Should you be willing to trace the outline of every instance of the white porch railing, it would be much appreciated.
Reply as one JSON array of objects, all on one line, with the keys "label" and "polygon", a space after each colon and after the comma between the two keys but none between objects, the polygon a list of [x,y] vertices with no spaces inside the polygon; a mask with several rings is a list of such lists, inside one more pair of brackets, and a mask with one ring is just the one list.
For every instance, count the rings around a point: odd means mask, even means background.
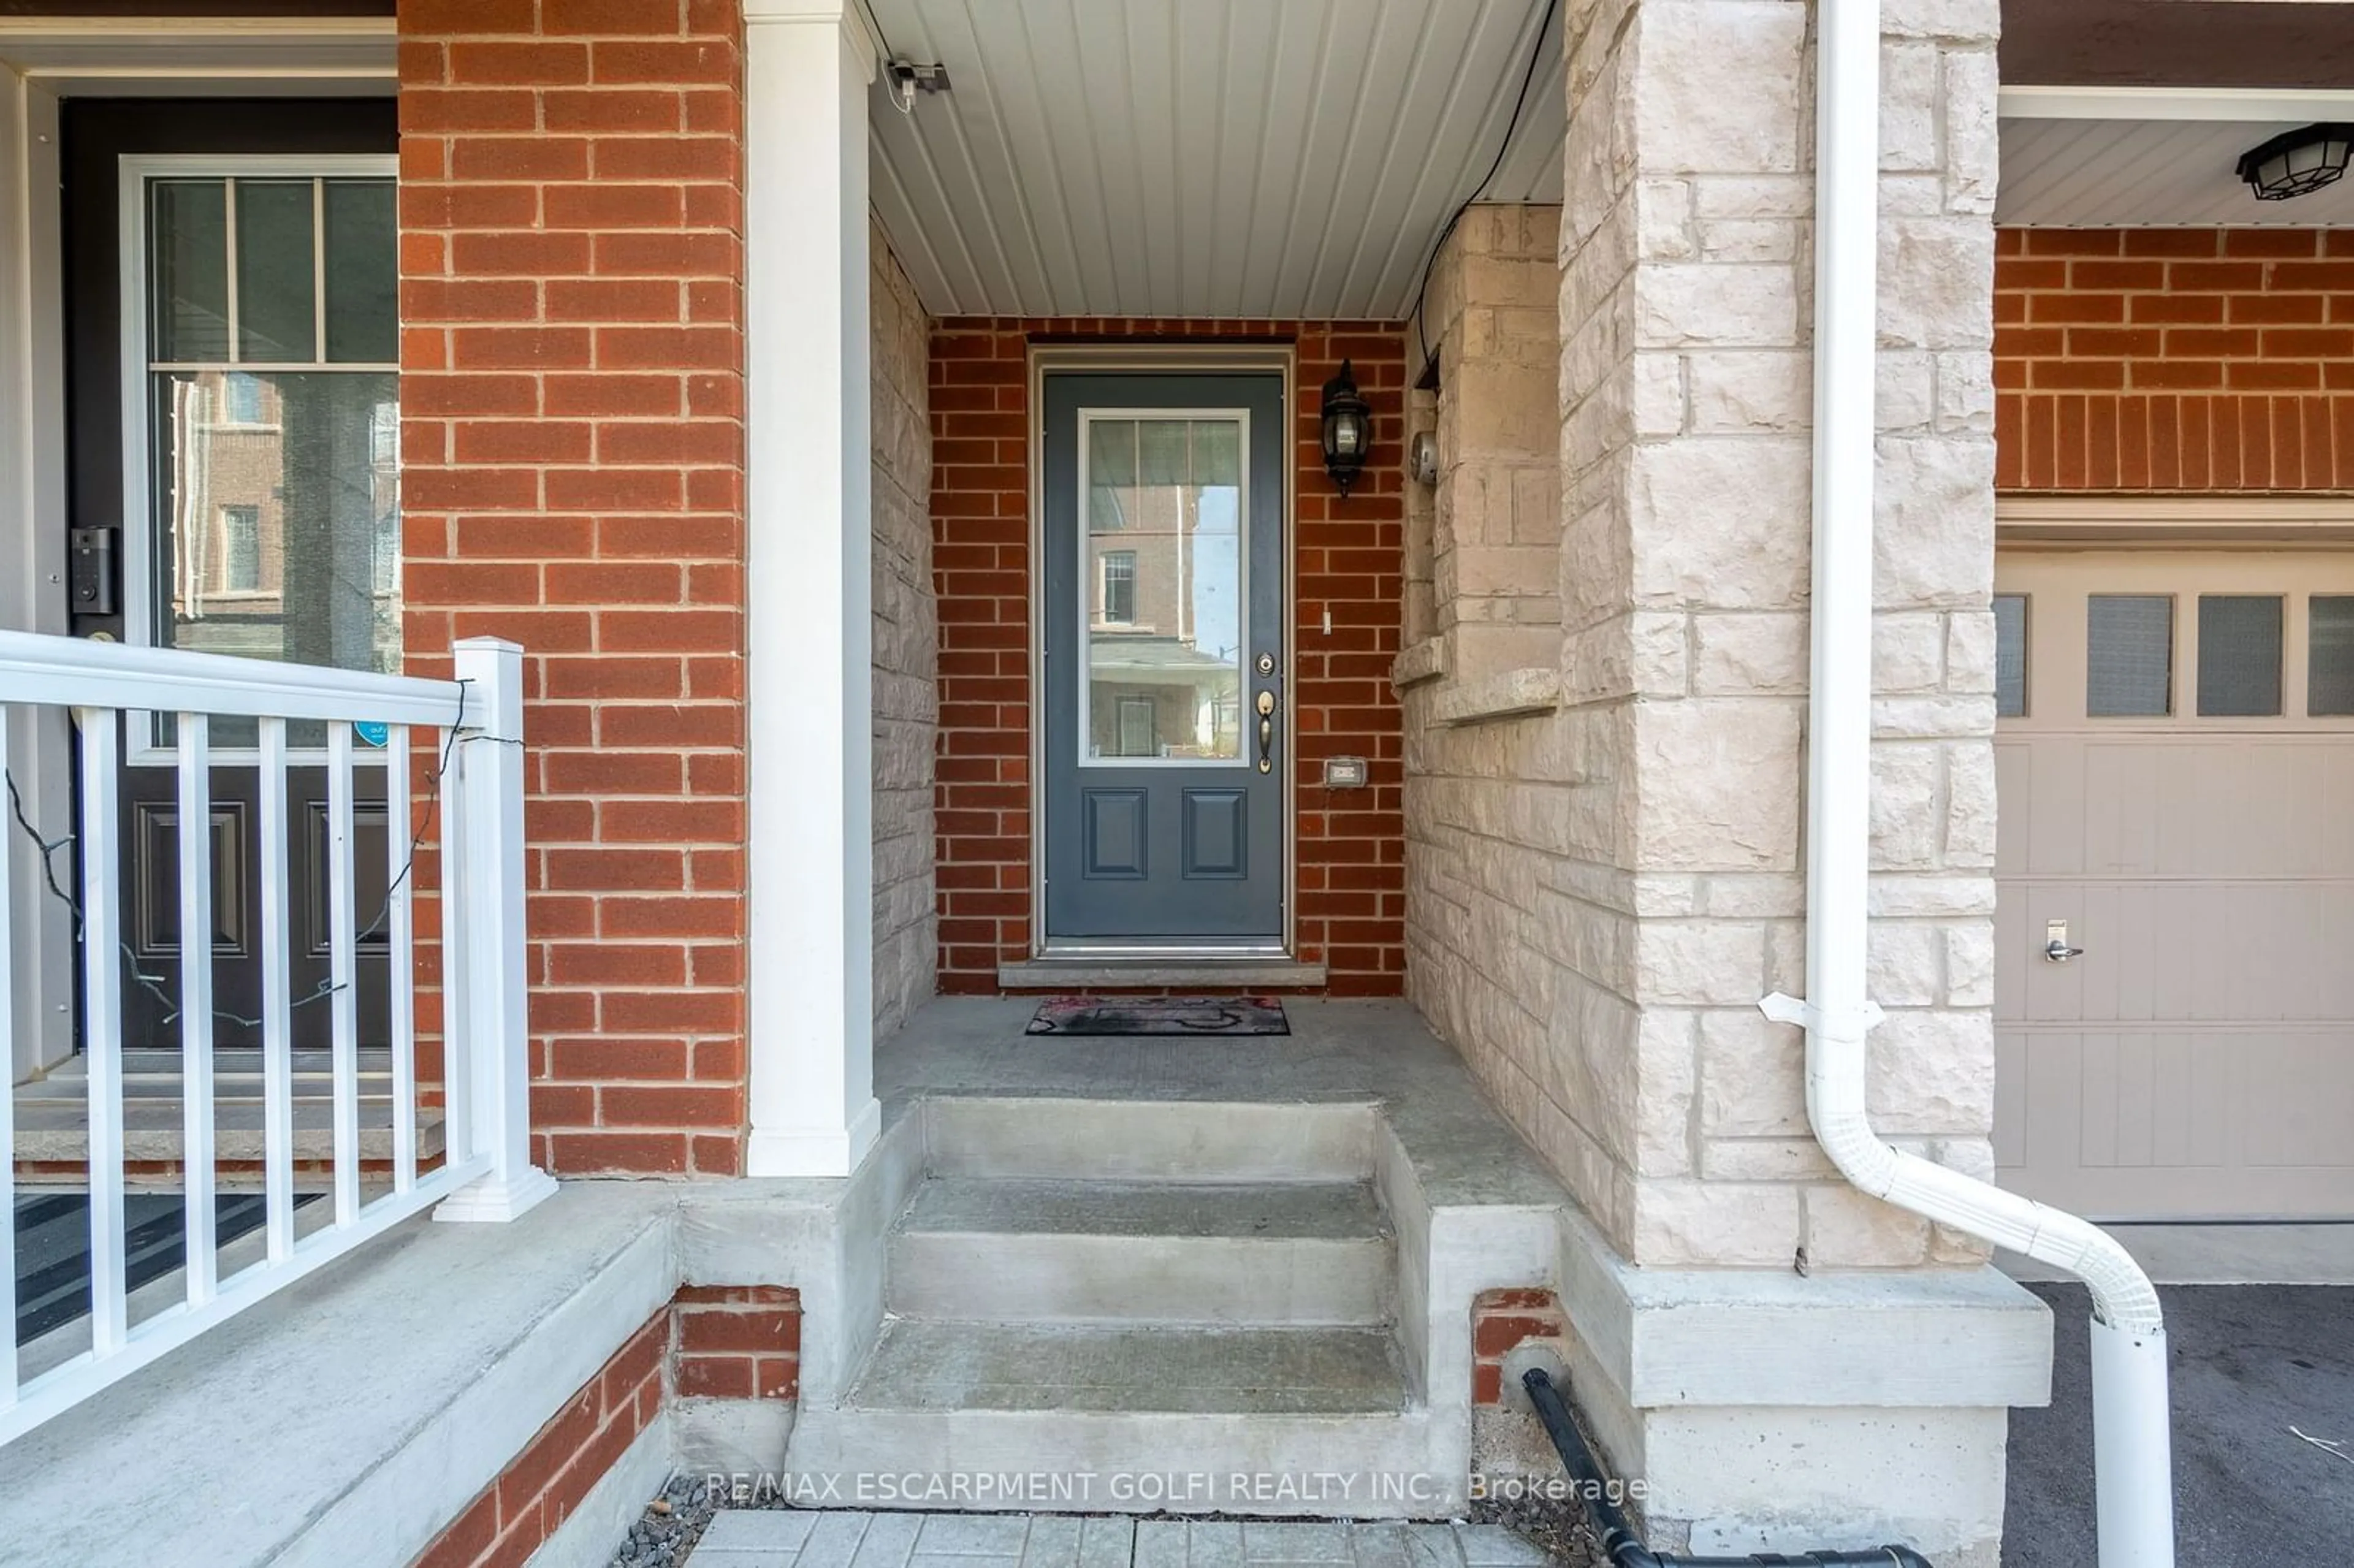
[{"label": "white porch railing", "polygon": [[[0,1443],[13,1438],[431,1204],[442,1219],[509,1220],[555,1190],[528,1160],[520,649],[493,639],[458,643],[455,681],[430,681],[0,631],[0,769],[8,766],[10,705],[69,709],[78,730],[80,1001],[87,1078],[90,1311],[87,1347],[39,1370],[22,1365],[17,1346],[14,1109],[0,1100],[0,1170],[7,1171],[9,1207],[0,1213]],[[175,715],[181,991],[170,1000],[182,1058],[184,1292],[176,1302],[137,1313],[126,1270],[122,850],[119,824],[122,730],[142,737],[154,715]],[[223,1278],[214,1209],[220,1185],[216,1140],[214,960],[186,962],[193,934],[213,931],[213,834],[186,825],[210,822],[216,771],[257,769],[264,1209],[260,1255]],[[440,1164],[420,1170],[414,999],[412,730],[432,743],[443,865],[444,1141]],[[287,779],[289,721],[321,721],[325,736],[328,979],[314,997],[293,998]],[[293,1009],[316,999],[327,1011],[332,1069],[331,1202],[297,1234]],[[389,1168],[363,1188],[357,960],[367,916],[381,920],[389,948],[388,1056],[392,1125]],[[355,907],[354,725],[384,724],[389,890],[381,912]],[[0,1030],[16,1028],[10,898],[31,881],[11,874],[26,856],[50,853],[59,892],[69,886],[65,850],[42,851],[0,800]],[[256,720],[259,747],[217,761],[208,720]]]}]

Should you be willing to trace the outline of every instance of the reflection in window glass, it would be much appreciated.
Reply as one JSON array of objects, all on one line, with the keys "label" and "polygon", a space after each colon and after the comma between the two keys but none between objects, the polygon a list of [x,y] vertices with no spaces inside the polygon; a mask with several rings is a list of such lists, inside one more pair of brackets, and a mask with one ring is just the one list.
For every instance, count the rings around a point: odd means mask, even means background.
[{"label": "reflection in window glass", "polygon": [[1133,624],[1136,616],[1135,595],[1136,552],[1124,550],[1108,552],[1101,557],[1103,620],[1110,624]]},{"label": "reflection in window glass", "polygon": [[2092,595],[2088,603],[2088,675],[2085,713],[2094,717],[2165,716],[2172,712],[2171,683],[2173,598],[2166,595]]},{"label": "reflection in window glass", "polygon": [[2271,716],[2282,712],[2283,600],[2279,596],[2201,595],[2199,601],[2198,712],[2202,716]]},{"label": "reflection in window glass", "polygon": [[[154,549],[156,574],[154,641],[161,645],[350,669],[398,672],[402,650],[398,573],[386,571],[385,547],[398,548],[398,464],[377,457],[371,435],[380,420],[398,416],[398,376],[388,372],[254,373],[275,413],[270,424],[225,422],[208,416],[222,399],[228,372],[168,371],[154,375]],[[252,726],[221,721],[215,733],[226,745],[250,739]]]},{"label": "reflection in window glass", "polygon": [[1996,634],[1996,677],[1999,717],[2021,717],[2027,714],[2028,620],[2028,597],[2023,595],[1996,595],[1993,603]]},{"label": "reflection in window glass", "polygon": [[224,592],[247,593],[257,591],[261,586],[260,507],[254,504],[233,504],[221,507],[221,585]]},{"label": "reflection in window glass", "polygon": [[2308,716],[2354,716],[2354,596],[2315,596],[2309,601]]},{"label": "reflection in window glass", "polygon": [[1083,571],[1088,667],[1080,695],[1087,757],[1231,761],[1241,758],[1240,702],[1244,591],[1243,572],[1242,421],[1234,418],[1085,418],[1087,466]]}]

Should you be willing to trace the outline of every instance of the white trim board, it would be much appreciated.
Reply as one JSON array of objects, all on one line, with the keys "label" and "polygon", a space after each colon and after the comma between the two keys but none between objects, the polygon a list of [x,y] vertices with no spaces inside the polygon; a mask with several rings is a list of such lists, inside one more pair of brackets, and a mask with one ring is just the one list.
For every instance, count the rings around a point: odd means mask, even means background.
[{"label": "white trim board", "polygon": [[[0,69],[0,629],[58,634],[67,629],[64,529],[41,523],[63,516],[66,493],[65,409],[53,390],[64,382],[58,98],[53,89]],[[12,902],[16,1017],[0,1021],[14,1044],[6,1065],[13,1083],[68,1060],[73,1050],[74,950],[69,916],[44,890],[31,853],[15,855],[15,887],[0,890]],[[18,709],[11,721],[11,769],[36,824],[72,822],[71,736],[63,711]],[[0,818],[0,831],[16,832],[13,822]]]},{"label": "white trim board", "polygon": [[2073,496],[2012,495],[1997,498],[1998,539],[2004,546],[2029,542],[2115,544],[2124,543],[2206,541],[2229,546],[2264,546],[2287,542],[2316,546],[2354,543],[2354,496],[2104,495]]},{"label": "white trim board", "polygon": [[137,95],[166,83],[174,94],[269,91],[300,87],[306,90],[388,92],[398,75],[395,22],[389,17],[322,18],[252,18],[0,17],[0,63],[26,78],[50,82],[62,96]]},{"label": "white trim board", "polygon": [[2025,85],[2000,88],[1998,114],[2004,119],[2066,119],[2227,122],[2308,122],[2354,118],[2354,90],[2201,88],[2062,87]]}]

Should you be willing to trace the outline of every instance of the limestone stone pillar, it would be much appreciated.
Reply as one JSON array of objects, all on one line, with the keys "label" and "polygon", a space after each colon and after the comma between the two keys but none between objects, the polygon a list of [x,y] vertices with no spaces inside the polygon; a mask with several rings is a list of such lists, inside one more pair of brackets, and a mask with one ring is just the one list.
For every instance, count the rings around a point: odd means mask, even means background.
[{"label": "limestone stone pillar", "polygon": [[[1564,705],[1610,737],[1596,769],[1613,828],[1588,885],[1612,962],[1574,966],[1556,1046],[1594,1056],[1596,1032],[1614,1040],[1637,1118],[1623,1185],[1599,1213],[1613,1239],[1637,1264],[1883,1268],[1975,1257],[1912,1217],[1860,1197],[1834,1176],[1806,1132],[1797,1032],[1764,1022],[1753,1005],[1764,990],[1802,990],[1804,740],[1810,535],[1812,101],[1810,7],[1787,0],[1602,0],[1574,28],[1562,262]],[[1992,437],[1990,376],[1995,9],[1978,0],[1921,0],[1886,12],[1877,657],[1873,992],[1891,1015],[1875,1038],[1875,1097],[1885,1130],[1975,1171],[1991,1166]]]},{"label": "limestone stone pillar", "polygon": [[[2040,1397],[2050,1329],[2039,1303],[1982,1266],[1978,1247],[1849,1189],[1813,1144],[1805,1118],[1801,1036],[1758,1015],[1759,996],[1803,990],[1805,777],[1811,505],[1814,9],[1807,0],[1571,0],[1564,13],[1568,129],[1559,239],[1559,651],[1553,702],[1469,726],[1452,720],[1441,675],[1407,661],[1410,991],[1576,1194],[1560,1277],[1582,1406],[1621,1473],[1646,1478],[1655,1547],[1736,1552],[1909,1541],[1940,1563],[1992,1564],[1999,1540],[2004,1404]],[[1884,1133],[1934,1159],[1987,1174],[1993,1106],[1993,413],[1990,382],[1997,0],[1888,0],[1883,15],[1872,991],[1889,1016],[1873,1036],[1873,1111]],[[1951,1352],[1923,1363],[1925,1336]]]}]

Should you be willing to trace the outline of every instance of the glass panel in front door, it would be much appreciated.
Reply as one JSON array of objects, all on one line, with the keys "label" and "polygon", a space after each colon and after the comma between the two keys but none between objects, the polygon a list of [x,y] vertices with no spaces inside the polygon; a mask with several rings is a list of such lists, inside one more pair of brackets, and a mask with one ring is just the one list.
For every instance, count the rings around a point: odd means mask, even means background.
[{"label": "glass panel in front door", "polygon": [[[150,178],[146,195],[147,543],[145,580],[132,588],[154,644],[358,670],[398,671],[401,659],[394,181],[370,177],[174,177]],[[217,745],[251,744],[250,723],[216,726]],[[317,725],[290,733],[297,747],[322,743]]]},{"label": "glass panel in front door", "polygon": [[[402,662],[395,182],[388,176],[272,156],[257,161],[169,159],[169,171],[125,170],[139,223],[121,251],[143,308],[123,319],[123,366],[142,414],[124,428],[125,528],[139,536],[126,552],[125,632],[132,641],[288,662],[396,673]],[[122,785],[126,1044],[175,1047],[183,934],[177,927],[178,821],[174,772],[157,748],[176,740],[171,715],[135,715]],[[232,1048],[260,1044],[260,778],[248,751],[259,738],[253,720],[212,720],[216,914],[212,939],[217,1044]],[[286,781],[295,1043],[324,1044],[327,935],[324,725],[301,720],[287,726],[298,762]],[[361,769],[355,824],[361,1043],[376,1046],[387,1038],[385,941],[380,921],[390,820],[380,768]]]},{"label": "glass panel in front door", "polygon": [[1244,661],[1246,414],[1150,418],[1090,411],[1082,415],[1084,515],[1079,574],[1087,652],[1087,678],[1078,687],[1082,766],[1146,762],[1233,764],[1242,759],[1241,692]]}]

